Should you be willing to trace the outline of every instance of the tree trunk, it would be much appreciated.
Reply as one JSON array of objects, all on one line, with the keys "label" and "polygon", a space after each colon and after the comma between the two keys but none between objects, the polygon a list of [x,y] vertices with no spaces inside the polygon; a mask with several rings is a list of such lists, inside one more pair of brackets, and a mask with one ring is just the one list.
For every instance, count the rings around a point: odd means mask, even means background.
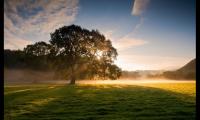
[{"label": "tree trunk", "polygon": [[71,68],[71,79],[69,84],[72,85],[74,85],[76,80],[75,73],[74,74],[74,69],[75,69],[73,65]]},{"label": "tree trunk", "polygon": [[73,74],[70,81],[70,85],[74,85],[76,80],[74,75]]}]

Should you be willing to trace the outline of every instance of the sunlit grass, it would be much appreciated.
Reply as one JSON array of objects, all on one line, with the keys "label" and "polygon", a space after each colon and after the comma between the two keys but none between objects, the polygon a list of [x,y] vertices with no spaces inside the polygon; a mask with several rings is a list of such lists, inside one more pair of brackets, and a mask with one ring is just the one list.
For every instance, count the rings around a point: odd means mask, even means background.
[{"label": "sunlit grass", "polygon": [[176,84],[172,83],[161,83],[159,84],[143,84],[143,86],[152,87],[161,89],[170,91],[179,93],[188,95],[195,96],[196,94],[196,88],[195,83],[174,83]]},{"label": "sunlit grass", "polygon": [[57,98],[49,98],[45,99],[39,99],[29,102],[32,104],[40,106],[46,104],[47,104],[52,101],[56,99]]},{"label": "sunlit grass", "polygon": [[[15,87],[5,87],[5,92],[13,92],[9,94],[4,94],[4,114],[5,120],[11,120],[9,119],[18,120],[39,120],[47,119],[72,120],[131,120],[135,119],[142,120],[167,120],[171,119],[190,120],[195,120],[196,93],[195,88],[195,83],[143,83],[135,85],[111,84],[89,84],[91,85],[82,84],[73,86],[61,85],[26,85]],[[25,90],[27,89],[33,89],[31,90]],[[20,90],[20,92],[15,92]]]},{"label": "sunlit grass", "polygon": [[149,87],[157,88],[165,90],[169,90],[170,91],[179,93],[184,94],[195,96],[196,94],[196,85],[195,87],[196,81],[192,80],[188,81],[184,80],[98,80],[96,81],[83,81],[79,82],[81,86],[82,85],[93,85],[99,87],[105,88],[109,86],[109,85],[113,85],[118,88],[122,88],[126,86],[135,85]]}]

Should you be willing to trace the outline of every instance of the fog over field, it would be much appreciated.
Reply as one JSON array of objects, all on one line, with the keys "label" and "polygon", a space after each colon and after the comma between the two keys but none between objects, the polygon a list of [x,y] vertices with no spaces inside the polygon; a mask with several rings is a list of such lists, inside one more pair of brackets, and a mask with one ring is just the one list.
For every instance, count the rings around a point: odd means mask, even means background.
[{"label": "fog over field", "polygon": [[[38,84],[46,83],[57,84],[68,84],[69,82],[69,80],[64,80],[55,78],[54,76],[54,72],[41,72],[30,70],[13,70],[15,69],[10,70],[6,69],[4,72],[4,83],[7,84],[33,84],[39,83]],[[144,77],[142,78],[130,78],[114,80],[77,80],[77,84],[93,84],[91,85],[100,84],[111,84],[130,85],[141,84],[156,83],[196,83],[196,80],[190,79],[192,80],[187,80],[181,79],[177,80],[161,78],[155,78],[155,79]]]}]

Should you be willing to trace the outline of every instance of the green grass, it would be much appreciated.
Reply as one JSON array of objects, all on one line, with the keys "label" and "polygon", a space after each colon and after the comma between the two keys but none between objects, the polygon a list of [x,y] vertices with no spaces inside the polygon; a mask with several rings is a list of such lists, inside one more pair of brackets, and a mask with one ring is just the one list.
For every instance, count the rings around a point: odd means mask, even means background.
[{"label": "green grass", "polygon": [[173,119],[178,120],[194,120],[195,118],[196,101],[195,83],[177,83],[169,84],[164,83],[160,84],[144,84],[141,86],[131,85],[133,86],[117,85],[100,85],[96,86],[88,85],[64,86],[44,85],[35,85],[13,86],[5,86],[4,90],[4,119],[7,120],[169,120]]}]

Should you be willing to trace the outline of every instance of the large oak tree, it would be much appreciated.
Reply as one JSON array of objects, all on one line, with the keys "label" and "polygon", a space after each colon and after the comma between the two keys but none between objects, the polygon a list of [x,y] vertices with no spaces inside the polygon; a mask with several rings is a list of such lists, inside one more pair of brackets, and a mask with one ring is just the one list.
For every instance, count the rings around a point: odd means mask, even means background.
[{"label": "large oak tree", "polygon": [[107,79],[105,78],[115,79],[119,77],[121,73],[121,69],[114,65],[114,60],[116,59],[117,55],[117,51],[112,45],[110,40],[106,39],[104,35],[100,33],[96,30],[92,30],[90,31],[86,29],[81,28],[80,26],[73,25],[69,26],[65,26],[55,30],[55,32],[51,33],[51,37],[50,42],[54,49],[55,56],[62,58],[62,62],[71,70],[71,79],[70,83],[75,85],[75,82],[77,74],[80,74],[80,67],[81,69],[83,65],[87,67],[84,67],[86,71],[90,72],[92,76],[97,75],[102,78]]}]

